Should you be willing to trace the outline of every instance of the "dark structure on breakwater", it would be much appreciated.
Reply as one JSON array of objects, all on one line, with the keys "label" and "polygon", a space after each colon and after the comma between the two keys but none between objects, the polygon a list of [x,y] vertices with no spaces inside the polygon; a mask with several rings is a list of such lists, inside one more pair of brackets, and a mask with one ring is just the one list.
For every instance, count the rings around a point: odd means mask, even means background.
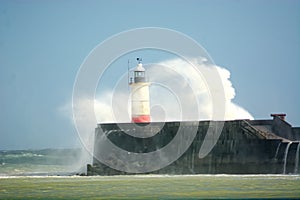
[{"label": "dark structure on breakwater", "polygon": [[[112,123],[108,124],[98,124],[95,135],[94,153],[94,157],[92,165],[88,165],[87,175],[110,175],[129,174],[126,172],[115,170],[100,162],[97,157],[100,151],[106,151],[101,147],[103,137],[99,135],[100,130],[104,133],[109,140],[117,146],[129,152],[142,153],[148,153],[164,147],[174,138],[181,123],[183,123],[183,129],[187,135],[191,125],[196,127],[197,133],[192,143],[179,159],[164,168],[150,172],[153,174],[296,174],[300,172],[299,166],[300,128],[293,127],[285,121],[284,115],[280,114],[278,115],[272,115],[274,119],[268,120],[241,120],[225,121],[220,137],[217,138],[216,144],[206,157],[200,159],[198,154],[207,132],[208,128],[218,122],[212,123],[208,121],[182,122],[154,122],[142,129],[144,133],[154,134],[154,136],[145,138],[138,138],[127,134],[124,130],[134,131],[134,124],[130,123],[123,123],[121,127],[117,124]],[[117,157],[111,152],[106,152],[112,158],[106,162],[114,162]]]}]

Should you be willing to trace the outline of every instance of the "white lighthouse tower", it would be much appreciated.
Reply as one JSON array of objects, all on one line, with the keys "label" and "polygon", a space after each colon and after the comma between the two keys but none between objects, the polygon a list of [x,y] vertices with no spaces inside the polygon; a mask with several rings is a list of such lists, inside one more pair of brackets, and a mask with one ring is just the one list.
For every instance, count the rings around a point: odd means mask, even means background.
[{"label": "white lighthouse tower", "polygon": [[137,123],[149,123],[151,120],[150,114],[149,95],[149,87],[150,83],[146,81],[145,72],[145,70],[141,63],[142,59],[141,58],[137,58],[138,63],[136,68],[134,69],[133,78],[131,78],[129,84],[131,88],[131,110],[132,122]]}]

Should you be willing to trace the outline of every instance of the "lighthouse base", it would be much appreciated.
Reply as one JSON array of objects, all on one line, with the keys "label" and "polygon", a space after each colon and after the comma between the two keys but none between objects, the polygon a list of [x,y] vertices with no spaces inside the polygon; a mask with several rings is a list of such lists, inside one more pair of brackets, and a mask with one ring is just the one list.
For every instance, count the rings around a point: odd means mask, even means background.
[{"label": "lighthouse base", "polygon": [[137,116],[133,116],[132,118],[132,122],[135,123],[150,123],[151,120],[149,115],[141,115]]}]

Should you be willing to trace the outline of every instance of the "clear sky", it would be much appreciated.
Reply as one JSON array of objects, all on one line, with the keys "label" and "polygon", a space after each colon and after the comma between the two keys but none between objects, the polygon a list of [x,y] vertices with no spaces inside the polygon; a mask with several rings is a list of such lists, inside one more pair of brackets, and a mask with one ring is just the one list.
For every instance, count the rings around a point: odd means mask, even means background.
[{"label": "clear sky", "polygon": [[231,72],[231,80],[236,90],[236,97],[233,101],[246,109],[256,118],[270,118],[270,113],[282,112],[287,113],[287,121],[296,126],[300,126],[300,95],[299,91],[300,83],[300,0],[270,1],[253,0],[249,1],[228,0],[164,1],[143,1],[138,0],[120,1],[111,0],[103,1],[69,1],[65,0],[43,1],[32,0],[26,1],[0,0],[0,134],[0,149],[13,149],[71,147],[78,141],[75,129],[69,118],[62,113],[61,108],[71,101],[73,85],[77,71],[84,59],[95,46],[112,35],[132,28],[149,27],[160,27],[174,29],[190,36],[206,49],[217,65],[223,66]]}]

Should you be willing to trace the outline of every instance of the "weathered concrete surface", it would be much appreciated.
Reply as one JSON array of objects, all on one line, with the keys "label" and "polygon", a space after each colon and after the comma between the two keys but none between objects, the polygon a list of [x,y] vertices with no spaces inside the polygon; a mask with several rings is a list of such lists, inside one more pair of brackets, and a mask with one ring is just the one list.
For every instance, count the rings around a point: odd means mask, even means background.
[{"label": "weathered concrete surface", "polygon": [[[208,121],[193,122],[197,126],[197,134],[191,145],[179,159],[166,167],[150,173],[157,174],[278,174],[283,173],[284,164],[287,173],[299,172],[299,166],[294,162],[299,161],[296,157],[298,145],[299,129],[292,128],[288,123],[279,121],[275,117],[274,120],[244,120],[226,121],[221,134],[211,152],[205,157],[200,160],[198,153],[206,135],[210,122]],[[100,130],[103,130],[109,140],[119,147],[130,152],[136,152],[145,153],[157,150],[168,144],[174,137],[181,122],[169,122],[165,123],[152,123],[151,126],[142,127],[138,132],[155,136],[147,138],[139,138],[126,134],[123,130],[137,132],[133,124],[121,124],[122,129],[116,124],[99,124],[96,129],[94,155],[96,155],[101,151],[106,151],[100,146],[101,140],[98,134]],[[93,165],[88,165],[87,175],[107,175],[126,174],[128,173],[115,170],[103,164],[94,157]],[[289,145],[289,148],[287,152],[288,142],[295,141]],[[190,127],[185,127],[187,133]],[[114,155],[110,155],[115,159]]]}]

